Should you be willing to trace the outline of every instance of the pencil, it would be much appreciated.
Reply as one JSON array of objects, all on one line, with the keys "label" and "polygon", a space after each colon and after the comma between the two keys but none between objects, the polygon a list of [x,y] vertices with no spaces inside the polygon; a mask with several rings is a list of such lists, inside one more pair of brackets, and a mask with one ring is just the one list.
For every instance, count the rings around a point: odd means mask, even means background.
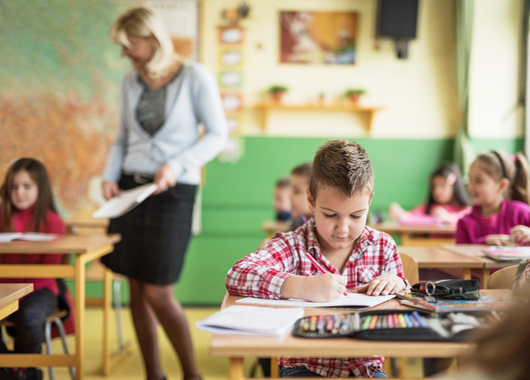
[{"label": "pencil", "polygon": [[[306,256],[312,263],[322,274],[326,274],[327,272],[311,255],[308,251],[306,254]],[[344,292],[343,295],[346,296],[347,296],[347,292]]]}]

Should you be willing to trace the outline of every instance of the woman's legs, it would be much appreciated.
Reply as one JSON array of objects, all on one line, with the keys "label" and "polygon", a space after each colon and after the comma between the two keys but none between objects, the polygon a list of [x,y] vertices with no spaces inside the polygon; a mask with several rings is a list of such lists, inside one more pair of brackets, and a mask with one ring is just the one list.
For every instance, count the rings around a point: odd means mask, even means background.
[{"label": "woman's legs", "polygon": [[197,380],[201,378],[196,366],[192,342],[187,320],[182,307],[178,301],[174,298],[174,285],[157,285],[144,283],[144,294],[159,320],[172,344],[180,360],[184,375],[184,379],[189,380]]},{"label": "woman's legs", "polygon": [[130,306],[137,335],[149,380],[158,380],[164,377],[160,361],[157,336],[157,322],[160,322],[179,357],[184,374],[184,380],[196,380],[201,378],[196,366],[191,337],[186,318],[183,309],[174,297],[174,285],[154,285],[129,278],[131,297]]},{"label": "woman's legs", "polygon": [[161,380],[164,376],[160,362],[157,334],[157,319],[150,305],[144,295],[144,283],[140,281],[129,278],[130,296],[130,308],[137,337],[140,346],[148,380]]}]

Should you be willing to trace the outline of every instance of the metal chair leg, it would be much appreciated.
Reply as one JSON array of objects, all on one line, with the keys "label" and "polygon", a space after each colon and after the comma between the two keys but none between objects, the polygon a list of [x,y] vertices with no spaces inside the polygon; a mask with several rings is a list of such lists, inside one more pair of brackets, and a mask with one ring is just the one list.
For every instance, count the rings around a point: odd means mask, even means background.
[{"label": "metal chair leg", "polygon": [[[46,321],[44,330],[45,336],[45,340],[46,350],[48,355],[52,355],[51,340],[51,322],[47,322]],[[52,366],[48,367],[49,375],[50,380],[54,380],[54,370]]]},{"label": "metal chair leg", "polygon": [[[68,345],[66,340],[66,336],[65,332],[64,327],[60,318],[55,318],[53,322],[54,322],[59,332],[61,339],[65,355],[70,355]],[[75,380],[75,369],[72,367],[68,367],[69,369],[70,375],[72,380]]]},{"label": "metal chair leg", "polygon": [[122,308],[121,301],[121,295],[120,291],[121,287],[121,279],[113,279],[114,301],[114,305],[116,317],[117,333],[118,337],[118,343],[120,351],[124,349],[125,345],[123,335],[122,317],[121,308]]}]

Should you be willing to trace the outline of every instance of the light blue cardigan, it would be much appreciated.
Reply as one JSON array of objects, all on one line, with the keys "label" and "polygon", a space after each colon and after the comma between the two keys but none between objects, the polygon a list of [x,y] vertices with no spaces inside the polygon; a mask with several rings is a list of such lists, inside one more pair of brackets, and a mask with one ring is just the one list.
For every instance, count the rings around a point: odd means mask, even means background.
[{"label": "light blue cardigan", "polygon": [[[143,89],[137,78],[138,72],[131,72],[125,75],[121,83],[120,117],[117,137],[111,148],[103,175],[103,180],[119,181],[122,171],[154,175],[163,164],[168,163],[176,173],[178,183],[195,185],[200,183],[201,175],[200,168],[215,157],[225,146],[228,135],[225,116],[215,78],[203,64],[186,62],[175,80],[167,85],[165,113],[165,122],[154,136],[149,135],[140,125],[136,117],[136,108]],[[198,138],[199,126],[201,122],[205,128],[205,135],[200,139]]]}]

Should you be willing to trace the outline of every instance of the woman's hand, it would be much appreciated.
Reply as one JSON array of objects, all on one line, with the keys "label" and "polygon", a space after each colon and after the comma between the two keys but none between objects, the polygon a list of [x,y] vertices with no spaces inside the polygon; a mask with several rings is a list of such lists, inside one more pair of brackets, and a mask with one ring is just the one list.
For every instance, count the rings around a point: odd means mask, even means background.
[{"label": "woman's hand", "polygon": [[175,186],[177,181],[176,175],[174,171],[170,165],[166,163],[159,168],[155,175],[154,182],[157,186],[157,190],[152,194],[154,195],[159,194],[171,187]]},{"label": "woman's hand", "polygon": [[518,225],[510,229],[511,234],[511,238],[516,242],[520,244],[523,244],[530,243],[530,227],[529,227],[522,225]]},{"label": "woman's hand", "polygon": [[104,181],[102,184],[102,189],[103,195],[106,200],[108,200],[112,198],[121,194],[121,192],[118,186],[115,182],[111,181]]},{"label": "woman's hand", "polygon": [[406,212],[398,203],[394,202],[390,204],[388,216],[393,220],[394,220],[398,221]]}]

